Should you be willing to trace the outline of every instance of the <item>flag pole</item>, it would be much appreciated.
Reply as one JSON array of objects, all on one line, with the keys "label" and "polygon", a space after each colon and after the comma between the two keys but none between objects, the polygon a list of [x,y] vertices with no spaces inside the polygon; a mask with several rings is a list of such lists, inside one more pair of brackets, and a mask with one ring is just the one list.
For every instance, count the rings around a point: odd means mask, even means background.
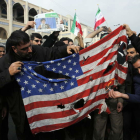
[{"label": "flag pole", "polygon": [[[107,21],[105,19],[107,26],[108,27],[109,27]],[[100,10],[99,5],[99,4],[97,4],[97,5]]]}]

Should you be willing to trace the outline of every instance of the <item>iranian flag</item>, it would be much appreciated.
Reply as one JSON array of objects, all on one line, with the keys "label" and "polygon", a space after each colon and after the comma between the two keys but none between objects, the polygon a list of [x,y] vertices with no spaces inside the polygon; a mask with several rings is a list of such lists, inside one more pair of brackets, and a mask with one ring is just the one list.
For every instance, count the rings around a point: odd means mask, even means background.
[{"label": "iranian flag", "polygon": [[95,31],[97,27],[102,24],[105,20],[105,19],[101,12],[99,8],[98,9],[98,10],[95,17],[95,24],[94,29]]},{"label": "iranian flag", "polygon": [[72,33],[77,36],[78,34],[79,31],[82,36],[83,34],[82,30],[81,25],[77,16],[76,13],[75,13],[73,22],[71,30]]}]

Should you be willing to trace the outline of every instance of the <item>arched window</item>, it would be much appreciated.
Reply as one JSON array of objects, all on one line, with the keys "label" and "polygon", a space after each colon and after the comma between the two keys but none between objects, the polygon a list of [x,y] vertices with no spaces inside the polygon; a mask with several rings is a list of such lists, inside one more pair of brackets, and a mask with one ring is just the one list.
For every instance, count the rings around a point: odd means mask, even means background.
[{"label": "arched window", "polygon": [[7,39],[7,33],[5,29],[1,27],[0,28],[0,39]]},{"label": "arched window", "polygon": [[24,10],[22,6],[20,5],[22,4],[17,3],[15,5],[14,3],[13,10],[13,20],[15,21],[24,23]]},{"label": "arched window", "polygon": [[1,13],[0,17],[5,18],[7,18],[7,5],[5,1],[3,0],[0,2],[0,8],[1,12],[0,13]]}]

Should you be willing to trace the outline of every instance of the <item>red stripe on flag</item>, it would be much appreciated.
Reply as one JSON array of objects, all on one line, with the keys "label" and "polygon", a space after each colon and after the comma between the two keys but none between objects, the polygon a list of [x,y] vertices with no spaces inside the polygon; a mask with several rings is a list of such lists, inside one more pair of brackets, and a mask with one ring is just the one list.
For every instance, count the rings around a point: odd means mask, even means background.
[{"label": "red stripe on flag", "polygon": [[[36,128],[31,130],[33,134],[35,134],[41,132],[48,132],[60,129],[66,127],[67,127],[75,123],[80,121],[86,117],[87,117],[88,114],[94,110],[98,108],[99,108],[99,111],[101,109],[101,105],[98,105],[88,111],[82,116],[70,122],[58,124],[50,125],[48,125]],[[106,98],[106,96],[108,95],[104,94],[99,97],[101,97],[100,100]]]}]

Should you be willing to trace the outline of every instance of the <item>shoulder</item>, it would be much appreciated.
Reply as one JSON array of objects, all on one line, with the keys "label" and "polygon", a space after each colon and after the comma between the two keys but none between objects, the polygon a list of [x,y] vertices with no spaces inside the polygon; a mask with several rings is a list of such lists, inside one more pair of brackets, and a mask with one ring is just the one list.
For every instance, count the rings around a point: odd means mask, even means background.
[{"label": "shoulder", "polygon": [[140,84],[140,74],[138,74],[134,76],[133,79],[135,83]]},{"label": "shoulder", "polygon": [[1,59],[0,57],[0,69],[7,68],[10,64],[10,58],[8,54],[4,55]]}]

